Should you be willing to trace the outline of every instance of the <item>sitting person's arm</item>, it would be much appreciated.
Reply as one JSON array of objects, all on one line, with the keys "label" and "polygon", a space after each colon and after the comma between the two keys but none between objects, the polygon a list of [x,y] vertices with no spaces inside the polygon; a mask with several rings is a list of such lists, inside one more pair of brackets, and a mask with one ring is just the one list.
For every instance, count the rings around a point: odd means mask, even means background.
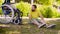
[{"label": "sitting person's arm", "polygon": [[29,18],[29,19],[33,18],[31,17],[31,13],[30,12],[28,16]]},{"label": "sitting person's arm", "polygon": [[41,20],[43,20],[45,22],[43,15],[40,13],[39,13]]}]

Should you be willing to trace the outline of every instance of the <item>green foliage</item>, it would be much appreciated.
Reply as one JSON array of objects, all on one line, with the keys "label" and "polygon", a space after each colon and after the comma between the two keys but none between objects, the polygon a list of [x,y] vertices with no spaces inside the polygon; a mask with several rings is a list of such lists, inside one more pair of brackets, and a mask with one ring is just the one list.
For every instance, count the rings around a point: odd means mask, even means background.
[{"label": "green foliage", "polygon": [[52,12],[51,8],[47,7],[49,8],[46,8],[45,13],[45,17],[47,18],[51,18],[53,16],[53,12]]},{"label": "green foliage", "polygon": [[16,6],[18,9],[21,9],[19,10],[23,12],[23,16],[27,16],[27,14],[30,10],[30,4],[29,3],[21,2],[19,3],[17,3]]},{"label": "green foliage", "polygon": [[43,5],[45,6],[39,6],[39,10],[45,18],[56,18],[60,17],[60,13],[58,13],[57,9],[51,6],[47,6]]},{"label": "green foliage", "polygon": [[2,9],[0,7],[0,15],[4,14],[2,13]]},{"label": "green foliage", "polygon": [[[55,18],[60,17],[60,13],[58,13],[57,9],[52,6],[52,3],[55,1],[53,0],[38,0],[36,1],[40,1],[38,2],[44,4],[40,6],[41,5],[36,4],[37,6],[38,11],[40,11],[45,18]],[[23,1],[20,2],[15,4],[18,9],[22,12],[23,12],[23,16],[27,16],[27,15],[31,9],[31,5],[29,3],[25,2],[21,2]],[[0,16],[2,13],[2,9],[0,7]]]},{"label": "green foliage", "polygon": [[[41,6],[36,4],[37,6],[38,11],[41,11],[42,15],[46,18],[55,18],[60,17],[60,12],[59,14],[56,8],[55,8],[51,5],[48,6],[44,5]],[[23,16],[27,16],[27,13],[30,11],[31,7],[30,9],[30,4],[28,3],[21,2],[17,4],[16,5],[18,9],[19,9],[23,12]]]},{"label": "green foliage", "polygon": [[3,2],[3,0],[0,0],[0,6]]},{"label": "green foliage", "polygon": [[50,5],[56,0],[37,0],[37,2],[42,4],[45,5]]},{"label": "green foliage", "polygon": [[[3,0],[0,0],[0,6],[1,8],[1,6],[3,2]],[[0,8],[0,16],[2,13],[2,9]]]}]

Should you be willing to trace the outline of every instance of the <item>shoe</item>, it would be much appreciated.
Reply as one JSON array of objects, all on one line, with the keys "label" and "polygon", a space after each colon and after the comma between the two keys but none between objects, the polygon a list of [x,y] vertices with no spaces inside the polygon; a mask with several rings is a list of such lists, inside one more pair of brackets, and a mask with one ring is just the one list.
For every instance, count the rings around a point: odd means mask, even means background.
[{"label": "shoe", "polygon": [[47,24],[42,24],[37,27],[40,28],[41,28],[45,26]]},{"label": "shoe", "polygon": [[50,25],[46,28],[53,28],[57,25],[55,24],[51,24],[53,25]]}]

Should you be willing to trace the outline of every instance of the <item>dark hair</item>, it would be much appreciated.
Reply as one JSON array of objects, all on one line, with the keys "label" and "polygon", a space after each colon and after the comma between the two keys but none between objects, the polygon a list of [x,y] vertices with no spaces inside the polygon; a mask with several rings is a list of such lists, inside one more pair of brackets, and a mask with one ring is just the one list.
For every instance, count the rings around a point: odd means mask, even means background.
[{"label": "dark hair", "polygon": [[35,5],[31,5],[34,6],[36,8],[38,7]]}]

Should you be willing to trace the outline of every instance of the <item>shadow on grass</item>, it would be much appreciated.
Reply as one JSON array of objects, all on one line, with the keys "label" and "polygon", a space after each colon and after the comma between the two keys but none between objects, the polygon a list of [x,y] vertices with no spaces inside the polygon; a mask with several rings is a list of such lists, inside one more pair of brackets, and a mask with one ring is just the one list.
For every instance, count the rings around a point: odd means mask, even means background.
[{"label": "shadow on grass", "polygon": [[[12,27],[8,28],[4,28],[6,29],[2,28],[2,29],[6,30],[2,32],[5,32],[3,34],[6,32],[6,34],[10,34],[8,33],[13,34],[11,33],[17,34],[58,34],[58,32],[60,29],[60,21],[58,20],[55,21],[50,21],[51,23],[55,23],[56,25],[56,27],[52,29],[42,28],[38,29],[36,25],[26,24],[22,25],[18,25],[8,24]],[[17,32],[18,33],[16,33],[16,32]]]}]

